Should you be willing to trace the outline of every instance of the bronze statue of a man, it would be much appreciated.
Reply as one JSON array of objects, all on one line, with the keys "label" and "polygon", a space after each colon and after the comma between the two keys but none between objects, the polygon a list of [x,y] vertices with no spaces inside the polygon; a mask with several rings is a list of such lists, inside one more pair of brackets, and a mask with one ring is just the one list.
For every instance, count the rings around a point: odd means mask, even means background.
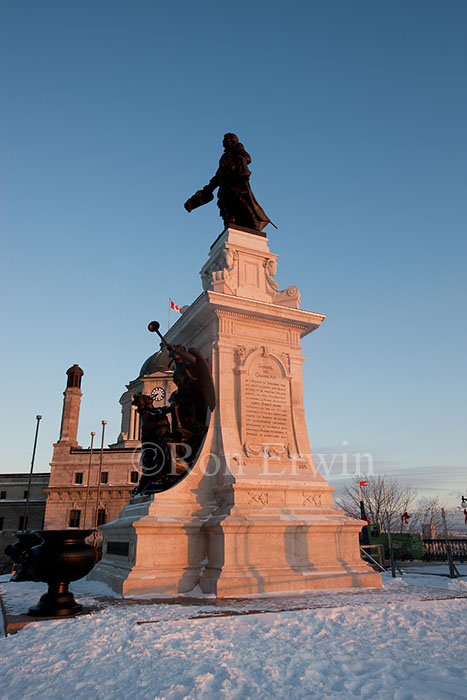
[{"label": "bronze statue of a man", "polygon": [[250,187],[249,180],[251,172],[248,167],[251,162],[251,158],[236,135],[232,133],[226,133],[223,140],[224,152],[220,158],[218,170],[209,183],[203,189],[198,191],[184,203],[184,207],[188,212],[213,200],[213,192],[218,187],[218,205],[225,227],[236,224],[239,226],[261,231],[268,223],[272,223],[256,200]]}]

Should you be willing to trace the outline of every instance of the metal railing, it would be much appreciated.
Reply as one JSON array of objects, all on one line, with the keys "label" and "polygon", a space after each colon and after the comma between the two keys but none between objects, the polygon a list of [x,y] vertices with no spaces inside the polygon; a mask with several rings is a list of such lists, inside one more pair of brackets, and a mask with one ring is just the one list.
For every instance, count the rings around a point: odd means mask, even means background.
[{"label": "metal railing", "polygon": [[447,561],[447,553],[446,544],[448,543],[451,549],[453,560],[462,562],[467,561],[467,539],[424,539],[423,542],[424,554],[423,559],[426,561]]},{"label": "metal railing", "polygon": [[360,546],[360,551],[362,558],[366,561],[371,565],[379,570],[385,571],[386,570],[384,566],[385,562],[384,557],[384,546],[380,544],[374,544],[372,545],[364,545]]}]

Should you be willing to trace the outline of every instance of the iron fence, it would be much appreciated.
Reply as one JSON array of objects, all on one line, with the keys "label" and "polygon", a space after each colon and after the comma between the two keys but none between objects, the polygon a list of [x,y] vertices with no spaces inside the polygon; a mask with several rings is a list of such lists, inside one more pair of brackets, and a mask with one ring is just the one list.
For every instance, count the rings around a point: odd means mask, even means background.
[{"label": "iron fence", "polygon": [[467,539],[423,539],[423,546],[424,552],[423,559],[426,561],[447,561],[446,542],[450,544],[453,560],[462,562],[467,561]]}]

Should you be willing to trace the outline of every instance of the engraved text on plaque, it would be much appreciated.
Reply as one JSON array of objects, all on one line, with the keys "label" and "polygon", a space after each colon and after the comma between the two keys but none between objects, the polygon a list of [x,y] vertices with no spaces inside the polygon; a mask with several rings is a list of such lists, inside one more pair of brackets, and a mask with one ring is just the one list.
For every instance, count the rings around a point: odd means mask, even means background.
[{"label": "engraved text on plaque", "polygon": [[278,454],[286,452],[290,442],[290,393],[289,380],[283,376],[283,368],[277,359],[271,356],[257,356],[249,366],[248,370],[242,377],[243,429],[243,442],[252,452],[264,445],[278,448],[271,451]]}]

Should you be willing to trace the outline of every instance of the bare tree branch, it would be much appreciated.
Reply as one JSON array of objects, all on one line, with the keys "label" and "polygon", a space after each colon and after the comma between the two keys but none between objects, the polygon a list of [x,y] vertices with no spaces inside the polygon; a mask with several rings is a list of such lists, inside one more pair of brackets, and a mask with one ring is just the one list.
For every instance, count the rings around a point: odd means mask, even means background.
[{"label": "bare tree branch", "polygon": [[[410,512],[416,497],[416,490],[410,486],[403,486],[395,479],[382,476],[366,478],[368,485],[360,487],[366,514],[371,523],[380,525],[382,530],[387,531],[388,524],[391,532],[402,531],[401,516],[404,512]],[[348,516],[360,519],[359,484],[362,476],[355,476],[349,485],[344,488],[341,496],[337,499],[336,503]],[[386,491],[386,499],[384,493]]]},{"label": "bare tree branch", "polygon": [[417,502],[414,514],[409,523],[409,531],[414,532],[422,532],[424,538],[435,538],[438,531],[442,531],[442,518],[441,511],[444,505],[439,499],[439,497],[433,497],[431,498],[422,498]]}]

